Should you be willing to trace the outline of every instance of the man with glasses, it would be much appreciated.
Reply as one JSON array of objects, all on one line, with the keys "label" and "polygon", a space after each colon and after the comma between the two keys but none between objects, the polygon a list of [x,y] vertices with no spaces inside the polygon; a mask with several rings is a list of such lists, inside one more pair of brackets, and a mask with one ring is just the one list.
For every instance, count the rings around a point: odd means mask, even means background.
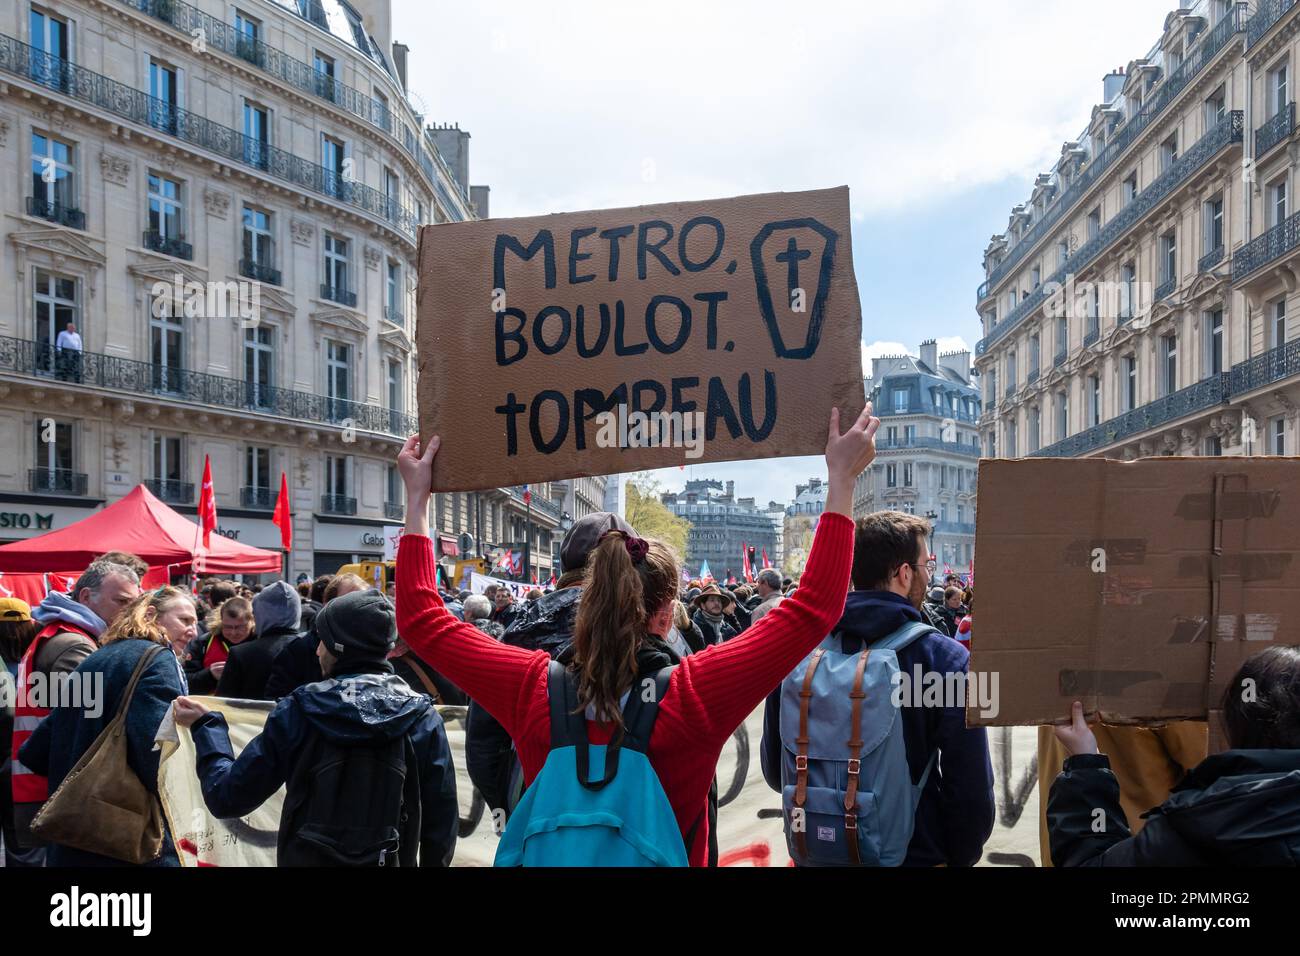
[{"label": "man with glasses", "polygon": [[[904,866],[969,866],[978,862],[994,824],[993,777],[985,729],[966,728],[964,707],[957,700],[930,701],[919,693],[905,694],[900,710],[907,761],[913,785],[919,783],[934,754],[938,755],[916,808],[915,823]],[[921,611],[935,567],[928,550],[929,524],[924,518],[896,511],[875,512],[859,520],[855,531],[852,582],[842,617],[833,634],[840,636],[845,654],[855,654],[892,634],[910,622],[925,620]],[[899,669],[913,685],[943,678],[942,687],[957,684],[946,675],[962,675],[962,686],[970,662],[968,649],[942,632],[930,631],[897,652]],[[767,699],[761,753],[765,779],[778,793],[782,792],[781,767],[780,687]],[[846,725],[841,736],[844,741],[855,736]]]}]

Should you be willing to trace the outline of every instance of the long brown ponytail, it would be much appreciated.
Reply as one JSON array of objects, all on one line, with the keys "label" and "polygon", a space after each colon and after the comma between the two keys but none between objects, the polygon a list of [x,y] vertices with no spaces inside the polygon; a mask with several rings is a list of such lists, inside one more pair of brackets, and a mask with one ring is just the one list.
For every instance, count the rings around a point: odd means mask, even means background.
[{"label": "long brown ponytail", "polygon": [[647,621],[676,593],[677,561],[671,549],[659,541],[631,538],[619,531],[607,532],[589,554],[586,566],[586,577],[574,628],[575,666],[578,677],[578,696],[581,707],[593,706],[598,720],[622,724],[620,699],[637,677],[636,652],[646,633]]}]

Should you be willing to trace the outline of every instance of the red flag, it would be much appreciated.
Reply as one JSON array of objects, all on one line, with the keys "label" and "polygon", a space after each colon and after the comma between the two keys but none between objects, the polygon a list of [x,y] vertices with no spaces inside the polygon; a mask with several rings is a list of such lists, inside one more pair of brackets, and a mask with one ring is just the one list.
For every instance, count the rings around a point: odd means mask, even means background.
[{"label": "red flag", "polygon": [[509,548],[495,567],[502,569],[509,569],[513,567],[512,552]]},{"label": "red flag", "polygon": [[556,578],[553,570],[548,581],[548,586],[554,587],[556,583]]},{"label": "red flag", "polygon": [[765,549],[763,549],[762,552],[763,568],[765,569],[771,566]]},{"label": "red flag", "polygon": [[536,568],[531,569],[531,576],[532,582],[535,586],[538,582],[538,573]]},{"label": "red flag", "polygon": [[286,551],[291,550],[292,530],[292,522],[290,508],[290,501],[286,474],[282,471],[281,484],[272,519],[273,524],[280,528],[282,547]]},{"label": "red flag", "polygon": [[531,503],[531,493],[529,484],[525,484],[523,487],[523,500],[527,506]]},{"label": "red flag", "polygon": [[741,542],[742,558],[742,575],[744,580],[748,581],[750,578],[750,567],[748,557],[748,549],[745,543]]},{"label": "red flag", "polygon": [[205,550],[210,549],[210,540],[211,532],[217,527],[217,519],[214,492],[209,458],[205,454],[205,461],[198,510],[202,532],[202,545]]}]

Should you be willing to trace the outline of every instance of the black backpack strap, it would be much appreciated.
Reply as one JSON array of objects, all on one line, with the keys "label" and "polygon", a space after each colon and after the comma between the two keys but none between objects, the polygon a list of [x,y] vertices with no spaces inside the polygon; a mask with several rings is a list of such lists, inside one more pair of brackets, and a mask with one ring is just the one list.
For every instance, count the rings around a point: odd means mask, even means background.
[{"label": "black backpack strap", "polygon": [[[402,750],[405,763],[405,774],[403,784],[403,798],[398,828],[399,835],[398,862],[401,867],[416,867],[422,832],[422,800],[419,762],[411,735],[402,736]],[[439,861],[425,861],[428,866],[437,865]]]},{"label": "black backpack strap", "polygon": [[647,701],[645,679],[638,680],[631,689],[624,712],[624,720],[627,738],[622,745],[638,752],[646,754],[660,704],[666,694],[675,666],[666,666],[654,674],[653,700]]}]

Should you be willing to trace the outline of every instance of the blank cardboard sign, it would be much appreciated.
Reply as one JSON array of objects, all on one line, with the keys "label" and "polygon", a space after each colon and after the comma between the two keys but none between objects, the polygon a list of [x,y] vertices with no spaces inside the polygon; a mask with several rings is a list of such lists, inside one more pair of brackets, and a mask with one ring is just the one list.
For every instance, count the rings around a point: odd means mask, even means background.
[{"label": "blank cardboard sign", "polygon": [[1244,660],[1270,644],[1300,644],[1300,458],[1205,457],[1201,458],[983,460],[980,465],[976,541],[979,621],[972,638],[972,672],[998,674],[998,712],[992,716],[968,695],[967,720],[970,725],[1029,725],[1063,721],[1075,699],[1110,723],[1150,723],[1176,718],[1204,719],[1219,707],[1225,689]]},{"label": "blank cardboard sign", "polygon": [[830,407],[839,406],[845,428],[865,405],[860,354],[860,308],[850,248],[848,189],[842,188],[598,211],[424,226],[420,232],[418,310],[420,433],[442,436],[432,481],[435,491],[458,491],[693,463],[823,453]]}]

